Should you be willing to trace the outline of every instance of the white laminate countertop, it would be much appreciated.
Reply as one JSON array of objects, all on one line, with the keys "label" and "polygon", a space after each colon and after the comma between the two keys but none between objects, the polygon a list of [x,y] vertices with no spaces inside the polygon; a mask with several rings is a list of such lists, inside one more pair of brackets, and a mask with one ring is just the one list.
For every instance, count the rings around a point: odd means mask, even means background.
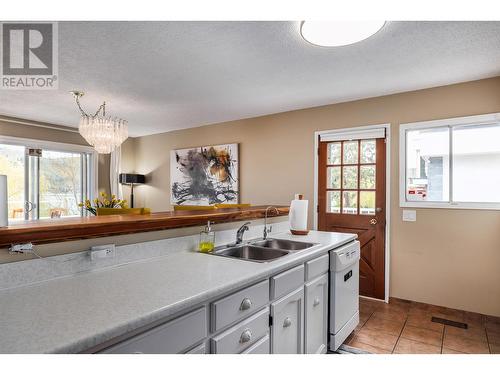
[{"label": "white laminate countertop", "polygon": [[200,304],[213,298],[265,279],[271,275],[315,257],[355,239],[357,235],[349,234],[311,231],[307,236],[294,236],[289,233],[276,234],[272,238],[286,238],[298,241],[319,243],[318,245],[306,250],[296,252],[268,263],[259,263],[187,251],[177,252],[157,258],[122,265],[16,288],[0,291],[0,353],[75,353],[87,350],[106,341]]}]

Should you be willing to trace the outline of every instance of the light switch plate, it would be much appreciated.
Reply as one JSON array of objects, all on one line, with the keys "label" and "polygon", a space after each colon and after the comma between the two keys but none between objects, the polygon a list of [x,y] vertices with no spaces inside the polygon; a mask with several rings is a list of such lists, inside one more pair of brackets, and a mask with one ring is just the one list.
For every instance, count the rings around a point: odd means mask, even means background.
[{"label": "light switch plate", "polygon": [[403,210],[403,217],[402,215],[403,221],[415,222],[416,220],[416,210]]}]

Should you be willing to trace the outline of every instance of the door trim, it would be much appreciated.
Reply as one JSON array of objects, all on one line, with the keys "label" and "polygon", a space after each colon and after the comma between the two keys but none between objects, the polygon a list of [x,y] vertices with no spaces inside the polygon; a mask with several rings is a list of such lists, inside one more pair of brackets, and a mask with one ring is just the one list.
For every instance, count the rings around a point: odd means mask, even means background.
[{"label": "door trim", "polygon": [[318,214],[317,210],[318,202],[318,155],[319,139],[320,135],[332,134],[355,130],[364,130],[385,129],[386,139],[386,205],[385,209],[386,215],[385,242],[385,273],[384,277],[385,287],[385,303],[389,302],[390,268],[390,238],[391,216],[391,123],[386,123],[382,124],[363,126],[358,126],[347,128],[343,128],[320,131],[316,131],[314,134],[314,192],[313,219],[313,227],[316,231],[318,227]]}]

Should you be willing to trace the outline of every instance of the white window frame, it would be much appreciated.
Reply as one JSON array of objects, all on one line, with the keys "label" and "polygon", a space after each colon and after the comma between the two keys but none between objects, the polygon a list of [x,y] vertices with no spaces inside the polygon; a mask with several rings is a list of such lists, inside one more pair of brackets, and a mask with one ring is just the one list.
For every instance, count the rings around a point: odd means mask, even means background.
[{"label": "white window frame", "polygon": [[33,139],[8,136],[4,136],[0,135],[0,143],[31,148],[47,149],[53,151],[70,152],[87,153],[91,155],[91,169],[89,173],[91,179],[90,184],[90,195],[89,199],[92,199],[98,196],[98,154],[93,147],[81,145],[48,141]]},{"label": "white window frame", "polygon": [[449,128],[466,125],[473,125],[500,124],[500,113],[487,114],[428,121],[400,124],[399,155],[399,175],[400,179],[399,184],[399,193],[400,207],[415,208],[436,208],[459,209],[499,210],[500,210],[500,203],[490,202],[461,202],[453,201],[453,164],[452,133],[450,130],[450,146],[449,185],[450,193],[448,202],[407,201],[406,196],[406,154],[407,132],[411,130],[417,130],[448,127]]}]

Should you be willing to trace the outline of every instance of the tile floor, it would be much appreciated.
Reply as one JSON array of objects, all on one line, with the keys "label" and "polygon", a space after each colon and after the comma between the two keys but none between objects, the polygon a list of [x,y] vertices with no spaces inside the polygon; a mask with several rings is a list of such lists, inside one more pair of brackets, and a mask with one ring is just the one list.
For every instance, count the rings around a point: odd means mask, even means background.
[{"label": "tile floor", "polygon": [[[347,339],[344,344],[372,353],[393,354],[463,354],[467,353],[476,354],[491,353],[500,355],[500,318],[427,304],[391,298],[389,304],[360,297],[360,322],[356,329]],[[432,316],[468,324],[468,329],[459,328],[430,321]]]}]

